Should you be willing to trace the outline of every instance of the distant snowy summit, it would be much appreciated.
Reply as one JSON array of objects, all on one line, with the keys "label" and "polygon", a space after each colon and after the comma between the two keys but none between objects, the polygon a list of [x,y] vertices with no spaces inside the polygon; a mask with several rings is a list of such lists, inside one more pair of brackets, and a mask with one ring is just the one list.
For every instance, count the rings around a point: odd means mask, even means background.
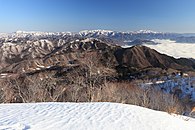
[{"label": "distant snowy summit", "polygon": [[116,33],[114,32],[116,31],[106,30],[83,30],[85,31],[80,31],[78,34],[82,35],[80,36],[85,36],[90,34],[103,35],[108,35]]},{"label": "distant snowy summit", "polygon": [[54,36],[69,35],[73,35],[73,33],[71,32],[49,32],[33,31],[24,31],[18,30],[18,31],[11,33],[0,33],[0,38],[18,38],[33,37],[41,37]]},{"label": "distant snowy summit", "polygon": [[146,33],[144,34],[155,33],[153,34],[164,33],[162,32],[158,32],[150,30],[138,30],[140,31],[135,31],[131,33]]},{"label": "distant snowy summit", "polygon": [[81,31],[78,33],[82,36],[95,35],[103,35],[108,36],[112,35],[113,36],[119,34],[148,34],[152,33],[155,34],[159,34],[163,32],[157,32],[150,30],[146,30],[132,31],[123,32],[119,31],[104,30],[83,30],[85,31]]},{"label": "distant snowy summit", "polygon": [[103,39],[109,41],[109,40],[113,40],[116,42],[114,43],[124,44],[128,44],[128,42],[132,42],[132,41],[141,39],[142,40],[164,39],[168,39],[181,43],[195,43],[195,35],[194,33],[194,37],[192,33],[190,36],[186,34],[171,33],[155,32],[157,31],[148,30],[130,31],[124,32],[120,31],[104,30],[83,30],[85,31],[75,32],[49,32],[29,31],[17,31],[13,33],[0,33],[0,40],[5,39],[7,40],[5,41],[9,41],[9,39],[24,38],[32,39],[51,38],[57,38],[55,37],[62,38],[66,37],[87,38],[96,38]]},{"label": "distant snowy summit", "polygon": [[72,35],[89,36],[101,35],[108,36],[112,35],[112,36],[120,34],[148,34],[150,33],[157,34],[162,32],[156,32],[151,30],[147,30],[131,31],[123,32],[119,31],[103,30],[85,30],[78,32],[75,33],[71,32],[49,32],[33,31],[26,31],[18,30],[18,31],[11,33],[0,33],[0,38],[5,37],[12,36],[25,37],[30,35],[35,36],[45,36],[49,35],[47,36],[54,35]]}]

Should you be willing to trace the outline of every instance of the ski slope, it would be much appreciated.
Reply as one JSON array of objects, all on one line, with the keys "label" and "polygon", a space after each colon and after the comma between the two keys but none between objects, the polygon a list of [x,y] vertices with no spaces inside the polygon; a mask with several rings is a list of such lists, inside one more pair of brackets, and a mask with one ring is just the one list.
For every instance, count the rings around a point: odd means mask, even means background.
[{"label": "ski slope", "polygon": [[138,106],[121,104],[115,103],[33,103],[29,104],[0,104],[0,129],[3,130],[65,130],[195,130],[195,122],[193,119],[185,120],[188,117],[177,116],[171,115],[167,113],[163,112],[156,111],[144,108]]}]

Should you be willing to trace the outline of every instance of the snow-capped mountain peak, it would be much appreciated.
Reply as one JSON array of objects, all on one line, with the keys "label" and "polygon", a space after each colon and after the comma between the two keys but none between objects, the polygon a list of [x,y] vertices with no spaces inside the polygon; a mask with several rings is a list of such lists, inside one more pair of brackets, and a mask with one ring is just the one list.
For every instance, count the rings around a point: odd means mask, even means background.
[{"label": "snow-capped mountain peak", "polygon": [[147,34],[151,33],[158,34],[156,33],[161,33],[163,32],[158,32],[150,30],[140,30],[132,32],[135,33],[140,33]]},{"label": "snow-capped mountain peak", "polygon": [[85,31],[81,31],[78,33],[82,36],[85,36],[94,34],[99,35],[103,35],[107,36],[114,33],[114,31],[108,30],[83,30]]},{"label": "snow-capped mountain peak", "polygon": [[25,31],[19,30],[13,33],[0,33],[0,38],[3,38],[7,37],[12,38],[10,37],[19,38],[26,37],[28,36],[35,37],[39,36],[38,37],[42,36],[46,37],[47,36],[58,35],[56,36],[61,35],[65,35],[74,36],[76,34],[80,36],[89,36],[87,37],[94,36],[113,36],[117,35],[132,34],[157,34],[162,32],[157,32],[150,30],[143,30],[135,31],[123,32],[119,31],[105,30],[85,30],[78,32],[74,33],[70,32],[49,32],[33,31]]}]

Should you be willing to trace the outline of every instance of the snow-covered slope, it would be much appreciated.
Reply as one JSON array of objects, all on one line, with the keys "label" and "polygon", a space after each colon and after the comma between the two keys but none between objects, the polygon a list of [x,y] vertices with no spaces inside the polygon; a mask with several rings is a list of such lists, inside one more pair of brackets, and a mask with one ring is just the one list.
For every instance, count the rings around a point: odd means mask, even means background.
[{"label": "snow-covered slope", "polygon": [[70,129],[79,130],[191,130],[195,129],[195,122],[191,119],[187,121],[183,120],[188,117],[174,116],[167,113],[156,111],[136,106],[113,103],[34,103],[30,104],[0,104],[0,129],[9,130],[9,129],[22,130],[26,130],[30,129],[37,130],[72,130]]},{"label": "snow-covered slope", "polygon": [[195,60],[195,44],[191,43],[177,43],[174,41],[168,40],[164,40],[154,39],[156,40],[152,40],[157,43],[162,43],[160,44],[153,45],[145,44],[145,46],[147,46],[158,51],[158,52],[172,56],[176,58],[181,58],[179,57],[188,58],[194,58]]},{"label": "snow-covered slope", "polygon": [[139,86],[143,88],[148,88],[148,87],[161,90],[166,93],[171,93],[176,95],[181,99],[186,99],[191,101],[195,101],[195,77],[191,77],[184,73],[183,76],[179,74],[175,75],[176,76],[172,75],[166,76],[161,76],[161,78],[158,78],[158,81],[156,78],[148,80],[149,81],[140,81]]}]

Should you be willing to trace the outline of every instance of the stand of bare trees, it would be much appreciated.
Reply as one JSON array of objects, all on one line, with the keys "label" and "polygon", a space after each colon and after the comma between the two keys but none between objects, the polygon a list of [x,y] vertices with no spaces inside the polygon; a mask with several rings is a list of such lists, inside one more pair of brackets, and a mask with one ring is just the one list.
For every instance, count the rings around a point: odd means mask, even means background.
[{"label": "stand of bare trees", "polygon": [[84,77],[77,77],[76,79],[72,79],[72,83],[67,85],[58,84],[55,80],[51,79],[39,80],[30,78],[26,78],[22,82],[15,79],[11,80],[4,81],[4,83],[1,82],[1,88],[0,95],[1,93],[0,99],[1,103],[16,102],[25,102],[23,103],[32,102],[68,102],[114,102],[137,105],[149,108],[156,110],[165,111],[171,113],[183,113],[185,108],[183,104],[174,96],[170,94],[166,94],[160,91],[153,89],[145,89],[138,87],[134,84],[127,82],[107,82],[105,79],[102,84],[96,85],[99,80],[87,82]]}]

